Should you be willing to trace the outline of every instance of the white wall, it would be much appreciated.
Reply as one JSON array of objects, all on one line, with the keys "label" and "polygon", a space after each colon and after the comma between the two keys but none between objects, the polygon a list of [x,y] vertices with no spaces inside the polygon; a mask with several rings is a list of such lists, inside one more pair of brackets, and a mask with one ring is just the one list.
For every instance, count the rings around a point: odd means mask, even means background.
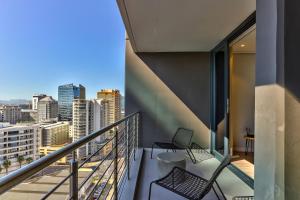
[{"label": "white wall", "polygon": [[230,81],[230,130],[231,148],[233,145],[233,149],[237,151],[244,151],[245,147],[245,142],[244,138],[245,132],[245,127],[250,128],[253,133],[254,129],[255,95],[255,75],[256,53],[234,53],[232,57],[232,63],[230,71],[231,78]]}]

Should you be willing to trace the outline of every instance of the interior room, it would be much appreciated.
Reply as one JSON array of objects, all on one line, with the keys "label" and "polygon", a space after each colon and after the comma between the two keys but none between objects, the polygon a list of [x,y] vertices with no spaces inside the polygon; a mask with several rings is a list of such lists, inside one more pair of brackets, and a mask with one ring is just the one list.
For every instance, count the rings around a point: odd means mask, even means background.
[{"label": "interior room", "polygon": [[254,131],[255,107],[255,76],[256,54],[256,27],[253,26],[242,34],[229,45],[230,50],[229,89],[230,112],[229,119],[229,141],[230,153],[232,156],[232,163],[249,177],[254,178],[254,157],[255,135]]}]

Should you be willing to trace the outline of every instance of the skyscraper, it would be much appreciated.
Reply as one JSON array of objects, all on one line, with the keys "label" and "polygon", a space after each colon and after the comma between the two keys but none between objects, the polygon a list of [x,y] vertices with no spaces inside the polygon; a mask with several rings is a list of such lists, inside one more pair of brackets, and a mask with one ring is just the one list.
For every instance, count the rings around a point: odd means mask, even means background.
[{"label": "skyscraper", "polygon": [[38,114],[39,122],[41,122],[51,120],[57,120],[58,112],[58,105],[57,101],[55,101],[51,96],[47,96],[39,100],[38,105]]},{"label": "skyscraper", "polygon": [[[116,122],[117,121],[121,119],[121,96],[119,90],[107,89],[102,89],[101,91],[97,92],[97,97],[98,101],[101,101],[101,108],[102,106],[101,115],[101,127],[104,127]],[[104,135],[100,138],[100,142],[104,142],[105,140],[106,139],[111,138],[114,134],[115,129],[112,129],[109,131]],[[105,146],[100,154],[105,155],[112,150],[112,143],[110,142],[109,144],[105,145]]]},{"label": "skyscraper", "polygon": [[[73,141],[76,141],[85,136],[89,134],[90,130],[89,110],[89,102],[88,100],[80,99],[74,99],[73,104],[73,117],[72,121],[73,131]],[[89,152],[89,150],[88,145],[81,147],[77,152],[77,156],[81,159],[87,156]]]},{"label": "skyscraper", "polygon": [[66,121],[72,121],[72,108],[73,100],[76,99],[85,99],[85,87],[79,84],[79,86],[78,87],[72,84],[65,84],[67,85],[62,85],[58,87],[58,106],[59,120]]},{"label": "skyscraper", "polygon": [[[101,119],[103,115],[103,111],[102,107],[101,100],[93,100],[75,99],[73,102],[73,118],[72,122],[73,122],[72,128],[73,136],[73,141],[75,141],[93,132],[98,130],[102,127],[101,124]],[[84,147],[81,148],[77,153],[77,155],[81,158],[96,151],[97,145],[97,143],[100,143],[106,139],[104,134],[103,135],[98,138],[97,138]]]},{"label": "skyscraper", "polygon": [[104,121],[103,126],[106,126],[120,120],[121,116],[121,96],[119,90],[107,89],[102,89],[101,91],[97,92],[97,99],[102,101],[103,107],[104,117],[102,120]]},{"label": "skyscraper", "polygon": [[92,99],[94,100],[90,100],[90,118],[89,118],[91,122],[91,131],[95,131],[99,130],[104,126],[101,123],[103,116],[103,108],[100,100]]}]

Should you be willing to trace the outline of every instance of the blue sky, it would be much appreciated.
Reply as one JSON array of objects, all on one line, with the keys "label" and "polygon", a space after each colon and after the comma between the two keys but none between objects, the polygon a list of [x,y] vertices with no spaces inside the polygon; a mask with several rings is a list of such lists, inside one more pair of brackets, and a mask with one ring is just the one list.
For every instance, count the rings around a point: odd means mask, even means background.
[{"label": "blue sky", "polygon": [[72,0],[0,0],[0,99],[4,100],[20,98],[29,100],[34,93],[45,93],[57,98],[57,89],[58,85],[68,83],[82,84],[86,87],[87,97],[92,98],[96,97],[96,92],[102,88],[120,88],[122,95],[124,90],[124,70],[125,32],[118,8],[115,0],[90,0],[86,1]]}]

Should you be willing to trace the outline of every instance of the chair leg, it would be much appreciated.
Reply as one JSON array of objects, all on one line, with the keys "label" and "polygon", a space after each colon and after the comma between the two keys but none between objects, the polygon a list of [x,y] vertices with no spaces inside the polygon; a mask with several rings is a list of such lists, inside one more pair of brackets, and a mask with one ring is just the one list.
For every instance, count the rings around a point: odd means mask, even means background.
[{"label": "chair leg", "polygon": [[218,188],[221,193],[222,197],[226,200],[226,198],[218,183],[216,180],[215,182]]},{"label": "chair leg", "polygon": [[246,138],[246,146],[245,155],[247,155],[248,151],[248,140]]},{"label": "chair leg", "polygon": [[212,188],[214,192],[218,199],[219,200],[220,200],[219,196],[216,191],[213,185]]},{"label": "chair leg", "polygon": [[154,181],[150,183],[149,192],[148,196],[148,200],[152,199],[151,198],[151,195],[152,185],[154,182]]},{"label": "chair leg", "polygon": [[151,155],[151,160],[152,158],[153,152],[153,148],[155,144],[152,144]]},{"label": "chair leg", "polygon": [[194,162],[194,165],[197,161],[192,151],[188,149],[186,149],[187,152],[193,164]]}]

